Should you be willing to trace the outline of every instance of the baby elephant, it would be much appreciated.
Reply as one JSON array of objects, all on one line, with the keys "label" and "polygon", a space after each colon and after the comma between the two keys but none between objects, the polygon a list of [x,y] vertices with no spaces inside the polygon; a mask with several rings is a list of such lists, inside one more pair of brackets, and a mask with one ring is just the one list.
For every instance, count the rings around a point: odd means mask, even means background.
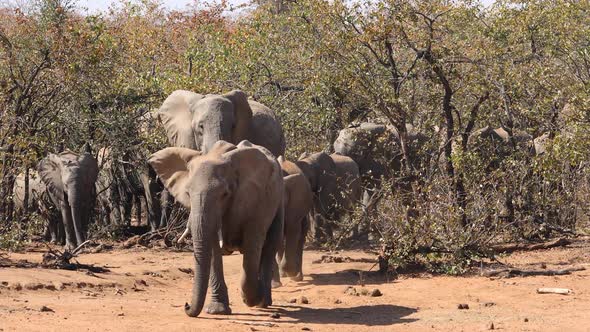
[{"label": "baby elephant", "polygon": [[[192,236],[195,264],[195,273],[191,305],[185,304],[186,315],[193,317],[198,316],[203,308],[208,286],[211,285],[211,302],[207,309],[209,314],[230,314],[228,294],[223,274],[222,252],[239,250],[243,255],[243,272],[241,280],[242,297],[246,305],[265,307],[272,304],[271,291],[271,282],[276,253],[282,239],[284,217],[283,204],[284,184],[280,166],[269,151],[243,140],[238,146],[219,140],[207,153],[185,148],[172,147],[161,150],[151,156],[149,162],[171,194],[190,211],[187,227]],[[221,233],[222,245],[217,243]]]},{"label": "baby elephant", "polygon": [[[309,182],[301,170],[296,170],[297,166],[286,160],[281,156],[278,160],[283,170],[285,189],[284,204],[285,210],[284,239],[281,243],[277,257],[277,261],[280,268],[280,276],[285,277],[291,277],[292,280],[299,281],[303,280],[302,263],[303,248],[309,227],[308,215],[313,206],[313,195]],[[274,275],[273,282],[274,287],[280,286],[279,269],[277,268]],[[293,175],[288,173],[293,171]]]}]

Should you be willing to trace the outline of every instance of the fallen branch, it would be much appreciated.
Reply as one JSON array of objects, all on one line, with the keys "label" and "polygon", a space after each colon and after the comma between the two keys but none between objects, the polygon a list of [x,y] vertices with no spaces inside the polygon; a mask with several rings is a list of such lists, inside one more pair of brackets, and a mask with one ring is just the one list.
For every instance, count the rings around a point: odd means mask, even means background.
[{"label": "fallen branch", "polygon": [[563,288],[539,288],[538,290],[537,288],[537,293],[542,294],[556,294],[567,295],[573,292],[569,289]]},{"label": "fallen branch", "polygon": [[557,247],[564,246],[571,244],[571,241],[565,238],[559,238],[554,240],[542,243],[524,244],[518,243],[500,244],[491,246],[491,249],[496,253],[511,253],[517,251],[528,251],[546,249]]},{"label": "fallen branch", "polygon": [[267,322],[246,321],[239,321],[233,320],[228,322],[232,323],[241,324],[251,326],[257,326],[272,327],[276,327],[277,325],[273,323]]},{"label": "fallen branch", "polygon": [[520,276],[520,277],[537,276],[547,276],[564,275],[568,275],[573,272],[587,270],[583,267],[575,267],[571,268],[557,270],[549,270],[545,269],[541,270],[524,270],[512,268],[506,268],[488,271],[483,274],[487,277],[499,276],[508,278]]}]

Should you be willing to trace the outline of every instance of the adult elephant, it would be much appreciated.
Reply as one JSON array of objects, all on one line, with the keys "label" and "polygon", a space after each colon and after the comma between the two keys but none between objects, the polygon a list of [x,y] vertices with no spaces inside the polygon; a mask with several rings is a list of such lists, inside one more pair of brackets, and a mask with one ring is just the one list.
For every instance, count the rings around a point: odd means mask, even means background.
[{"label": "adult elephant", "polygon": [[315,241],[320,242],[333,235],[331,221],[337,221],[350,212],[354,205],[360,198],[360,180],[358,166],[351,158],[334,154],[330,156],[324,152],[318,152],[310,155],[304,154],[294,163],[287,161],[282,163],[283,170],[289,174],[301,173],[306,177],[314,194],[311,229]]},{"label": "adult elephant", "polygon": [[172,146],[188,148],[208,152],[217,141],[222,140],[235,144],[245,140],[268,149],[275,156],[285,155],[285,140],[282,128],[274,112],[264,105],[248,98],[244,92],[237,90],[221,95],[213,94],[203,95],[183,90],[176,90],[164,101],[157,114],[163,124],[169,141]]},{"label": "adult elephant", "polygon": [[[242,297],[246,305],[266,307],[272,303],[271,282],[276,252],[283,235],[283,202],[284,186],[282,173],[279,165],[272,154],[263,148],[250,146],[249,142],[243,142],[236,146],[223,140],[212,145],[207,153],[191,149],[174,147],[161,150],[151,156],[149,162],[172,195],[185,207],[191,209],[187,227],[192,235],[195,264],[195,273],[191,305],[185,304],[185,313],[192,317],[198,316],[202,310],[209,282],[212,287],[211,297],[212,301],[206,311],[212,314],[230,314],[228,294],[223,275],[222,252],[239,250],[243,254]],[[219,233],[222,239],[221,247],[217,243]]]},{"label": "adult elephant", "polygon": [[50,154],[39,162],[38,167],[39,174],[48,191],[52,201],[56,203],[61,212],[61,217],[65,232],[66,247],[72,249],[83,243],[86,237],[87,228],[95,202],[96,196],[95,184],[98,173],[98,165],[96,159],[92,156],[89,145],[86,143],[86,151],[80,154],[67,150],[58,154]]},{"label": "adult elephant", "polygon": [[[402,153],[399,133],[395,128],[381,124],[366,122],[341,130],[333,145],[335,153],[352,158],[358,165],[363,187],[362,200],[363,206],[369,210],[377,203],[375,193],[381,188],[383,179],[389,179],[400,174],[402,159]],[[426,137],[411,125],[407,123],[406,128],[409,149],[408,154],[410,167],[420,168],[419,164],[422,160],[420,150],[427,141]]]},{"label": "adult elephant", "polygon": [[[309,227],[309,220],[308,215],[311,211],[313,207],[313,194],[308,180],[301,171],[297,171],[293,174],[288,174],[288,169],[283,169],[285,191],[284,200],[285,219],[284,226],[284,238],[278,251],[277,260],[278,265],[276,269],[274,281],[276,285],[280,285],[279,272],[281,277],[291,277],[292,280],[299,281],[303,280],[302,261],[303,249]],[[292,164],[280,156],[278,159],[280,166]]]}]

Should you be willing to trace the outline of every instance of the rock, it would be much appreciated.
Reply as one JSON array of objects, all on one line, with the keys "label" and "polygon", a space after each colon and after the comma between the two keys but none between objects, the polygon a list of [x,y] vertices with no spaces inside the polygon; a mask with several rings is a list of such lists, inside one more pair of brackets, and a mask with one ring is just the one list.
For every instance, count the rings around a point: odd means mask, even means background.
[{"label": "rock", "polygon": [[351,286],[348,286],[344,292],[344,294],[356,296],[358,296],[358,294],[355,288]]},{"label": "rock", "polygon": [[44,288],[44,285],[40,283],[29,283],[25,284],[24,288],[28,290],[36,290]]},{"label": "rock", "polygon": [[296,303],[297,301],[297,299],[296,298],[292,298],[288,300],[288,303]]},{"label": "rock", "polygon": [[303,331],[311,331],[311,329],[307,327],[303,327],[302,330]]},{"label": "rock", "polygon": [[46,286],[45,284],[45,289],[53,291],[56,291],[57,290],[55,286],[56,285],[51,284],[47,284]]},{"label": "rock", "polygon": [[23,288],[21,284],[20,283],[17,283],[13,284],[11,288],[17,291],[21,291]]},{"label": "rock", "polygon": [[492,321],[488,326],[489,331],[490,330],[494,330],[495,328],[494,324],[493,323]]},{"label": "rock", "polygon": [[271,318],[275,319],[279,319],[281,317],[279,313],[277,312],[275,312],[271,314],[270,317]]},{"label": "rock", "polygon": [[490,307],[495,305],[495,303],[493,302],[488,302],[484,303],[485,308],[486,307]]},{"label": "rock", "polygon": [[147,287],[148,285],[146,281],[142,279],[137,279],[139,280],[135,280],[135,283],[138,285],[142,285]]},{"label": "rock", "polygon": [[465,310],[469,309],[469,308],[468,304],[460,304],[456,307],[459,307],[457,308],[461,310]]},{"label": "rock", "polygon": [[54,312],[54,310],[46,306],[41,306],[39,310],[41,312]]},{"label": "rock", "polygon": [[85,282],[78,282],[76,285],[77,288],[83,288],[87,286],[87,283]]},{"label": "rock", "polygon": [[56,282],[55,281],[54,286],[56,289],[57,290],[61,291],[61,290],[65,289],[65,284],[61,282]]},{"label": "rock", "polygon": [[379,297],[383,295],[380,291],[379,289],[374,289],[370,292],[370,296],[373,297]]},{"label": "rock", "polygon": [[369,291],[367,289],[363,288],[361,288],[360,293],[361,295],[365,296],[369,295]]},{"label": "rock", "polygon": [[303,296],[302,295],[299,299],[299,302],[302,304],[309,304],[309,301],[307,297]]},{"label": "rock", "polygon": [[336,304],[340,304],[343,302],[341,300],[337,299],[337,301],[336,299],[334,303]]},{"label": "rock", "polygon": [[192,269],[193,268],[178,268],[178,270],[184,273],[193,275],[194,273]]},{"label": "rock", "polygon": [[529,322],[529,319],[528,318],[524,318],[524,322]]}]

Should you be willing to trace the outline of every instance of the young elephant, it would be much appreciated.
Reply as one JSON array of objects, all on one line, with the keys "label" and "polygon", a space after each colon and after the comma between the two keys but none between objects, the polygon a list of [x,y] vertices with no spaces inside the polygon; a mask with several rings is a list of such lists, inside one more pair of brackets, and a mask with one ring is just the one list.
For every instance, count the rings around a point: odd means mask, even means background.
[{"label": "young elephant", "polygon": [[65,232],[66,247],[72,249],[80,245],[85,241],[87,228],[91,212],[94,206],[96,198],[95,184],[98,173],[98,165],[96,160],[90,152],[90,147],[86,144],[86,153],[80,154],[67,150],[58,154],[50,154],[39,162],[38,171],[40,176],[47,189],[52,202],[56,204],[61,211],[62,220]]},{"label": "young elephant", "polygon": [[[276,252],[282,238],[284,213],[283,206],[284,183],[280,167],[270,152],[260,147],[253,147],[246,140],[237,146],[220,140],[205,154],[199,151],[175,147],[160,150],[150,157],[149,162],[172,195],[190,211],[187,227],[192,235],[195,264],[195,273],[191,305],[185,304],[185,313],[192,317],[198,316],[203,307],[209,282],[212,288],[211,302],[206,311],[211,314],[230,314],[228,294],[223,274],[222,252],[239,250],[243,255],[243,271],[241,283],[243,301],[249,306],[265,307],[271,304],[271,282]],[[221,248],[217,243],[219,233],[222,238]]]},{"label": "young elephant", "polygon": [[[292,175],[288,173],[293,171],[289,168],[297,167],[292,163],[287,161],[281,156],[278,160],[283,170],[285,187],[284,205],[285,209],[284,239],[281,243],[277,257],[277,261],[280,267],[280,276],[285,277],[290,277],[297,282],[303,280],[302,265],[302,260],[303,248],[309,226],[308,215],[313,206],[313,194],[309,182],[300,170],[295,170]],[[278,267],[275,272],[274,285],[279,287],[280,283]]]}]

